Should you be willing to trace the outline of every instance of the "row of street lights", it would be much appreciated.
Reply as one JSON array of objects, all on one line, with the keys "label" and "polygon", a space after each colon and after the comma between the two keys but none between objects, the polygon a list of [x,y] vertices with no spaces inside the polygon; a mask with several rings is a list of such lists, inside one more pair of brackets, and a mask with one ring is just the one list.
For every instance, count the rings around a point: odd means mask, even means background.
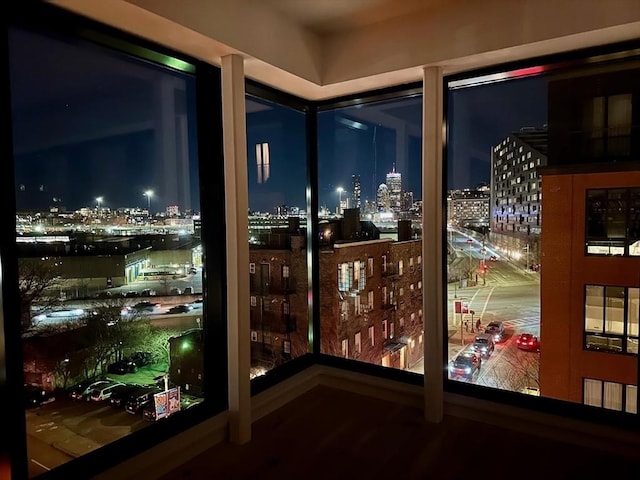
[{"label": "row of street lights", "polygon": [[[151,199],[151,198],[154,194],[154,190],[146,190],[142,195],[147,197],[147,203],[149,215],[151,215],[150,205]],[[98,197],[96,197],[97,210],[100,210],[101,205],[104,199],[103,195]]]}]

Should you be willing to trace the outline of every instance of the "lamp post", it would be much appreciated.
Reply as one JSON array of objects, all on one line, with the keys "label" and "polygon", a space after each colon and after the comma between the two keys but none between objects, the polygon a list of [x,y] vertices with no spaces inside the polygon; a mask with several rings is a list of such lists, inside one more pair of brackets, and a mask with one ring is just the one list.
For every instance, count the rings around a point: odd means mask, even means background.
[{"label": "lamp post", "polygon": [[339,195],[338,214],[341,214],[342,212],[342,194],[344,190],[342,187],[338,187],[337,190],[337,191]]},{"label": "lamp post", "polygon": [[154,192],[151,190],[146,190],[143,195],[147,197],[148,211],[148,215],[151,216],[150,205],[151,197],[152,197]]}]

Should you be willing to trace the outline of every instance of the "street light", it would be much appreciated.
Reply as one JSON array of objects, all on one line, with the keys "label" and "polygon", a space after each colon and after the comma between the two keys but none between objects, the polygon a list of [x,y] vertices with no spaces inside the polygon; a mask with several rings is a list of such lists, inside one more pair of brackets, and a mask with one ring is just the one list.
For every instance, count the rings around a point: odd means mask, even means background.
[{"label": "street light", "polygon": [[339,195],[338,214],[341,214],[342,212],[342,202],[341,197],[342,199],[342,194],[344,190],[342,187],[338,187],[337,190],[337,191]]},{"label": "street light", "polygon": [[151,216],[150,205],[151,197],[153,196],[154,192],[151,190],[146,190],[143,195],[147,197],[148,209],[148,215]]}]

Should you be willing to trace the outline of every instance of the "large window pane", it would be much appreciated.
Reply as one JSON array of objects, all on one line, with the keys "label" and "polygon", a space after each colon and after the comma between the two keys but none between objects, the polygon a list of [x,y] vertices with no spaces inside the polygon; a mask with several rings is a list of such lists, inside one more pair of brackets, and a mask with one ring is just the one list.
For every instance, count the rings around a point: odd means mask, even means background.
[{"label": "large window pane", "polygon": [[200,210],[195,112],[195,77],[77,39],[70,41],[15,28],[10,30],[9,43],[18,240],[28,447],[30,475],[36,475],[150,424],[142,418],[155,421],[203,400],[203,324],[202,277],[203,247],[200,240]]},{"label": "large window pane", "polygon": [[[540,168],[547,164],[547,85],[543,77],[535,76],[487,85],[480,81],[474,86],[451,85],[448,98],[449,105],[447,199],[448,337],[449,378],[512,391],[530,392],[539,388],[540,338],[540,311],[539,288],[541,264],[540,243],[542,208]],[[602,299],[593,294],[588,296],[591,329],[602,330]],[[466,356],[473,354],[481,356],[481,367],[469,374],[454,367]],[[483,347],[481,335],[494,336],[495,350]],[[515,343],[520,334],[526,334],[521,344]]]},{"label": "large window pane", "polygon": [[250,293],[251,378],[261,375],[275,367],[308,352],[308,281],[306,233],[307,208],[305,195],[307,182],[305,115],[296,110],[249,95],[246,100],[249,201]]},{"label": "large window pane", "polygon": [[[630,114],[640,78],[640,70],[633,60],[571,67],[552,65],[478,76],[450,77],[447,104],[447,197],[448,351],[452,373],[457,360],[480,353],[481,367],[468,375],[450,375],[451,379],[513,391],[527,391],[527,387],[539,387],[541,395],[572,402],[593,404],[618,411],[624,406],[619,386],[637,383],[638,316],[637,267],[629,256],[636,255],[636,193],[640,180],[637,164],[637,117]],[[474,207],[472,201],[486,201],[488,227],[472,222]],[[599,378],[605,400],[597,399],[595,386],[585,381],[583,393],[578,387],[584,378]],[[494,350],[483,347],[478,334],[491,333],[497,343]]]},{"label": "large window pane", "polygon": [[421,256],[421,95],[400,98],[323,111],[318,114],[318,165],[320,269],[320,308],[321,352],[350,359],[422,373],[423,341],[422,319]]},{"label": "large window pane", "polygon": [[599,286],[587,285],[586,288],[585,313],[585,331],[592,332],[598,332],[602,333],[604,329],[604,286]]}]

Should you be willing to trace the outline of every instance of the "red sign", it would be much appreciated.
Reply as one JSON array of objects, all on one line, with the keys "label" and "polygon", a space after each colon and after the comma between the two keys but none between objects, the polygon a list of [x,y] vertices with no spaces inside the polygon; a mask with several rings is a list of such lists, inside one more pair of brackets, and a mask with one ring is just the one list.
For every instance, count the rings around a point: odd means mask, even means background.
[{"label": "red sign", "polygon": [[455,301],[454,304],[454,309],[455,313],[459,313],[463,314],[465,313],[469,313],[468,302],[466,301]]}]

